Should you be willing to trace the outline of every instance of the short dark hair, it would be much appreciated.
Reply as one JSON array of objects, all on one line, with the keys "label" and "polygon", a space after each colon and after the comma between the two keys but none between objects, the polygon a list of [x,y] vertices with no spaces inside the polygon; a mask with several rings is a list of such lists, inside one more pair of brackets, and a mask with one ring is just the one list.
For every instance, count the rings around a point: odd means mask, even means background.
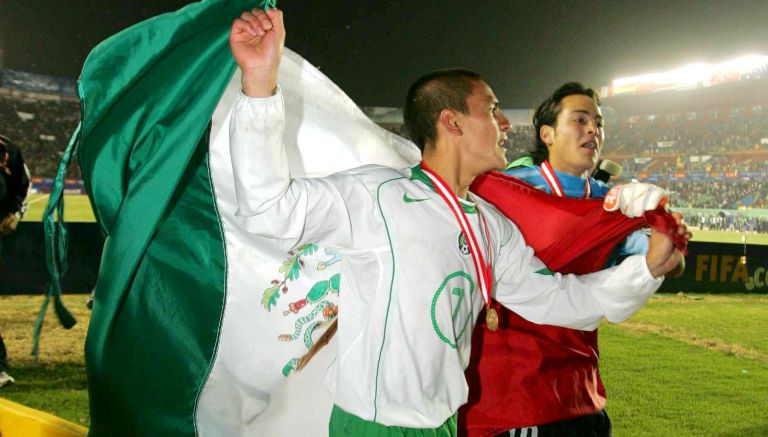
[{"label": "short dark hair", "polygon": [[591,98],[597,105],[601,105],[599,95],[593,88],[588,88],[580,82],[569,82],[559,87],[547,100],[540,104],[535,113],[533,118],[534,132],[534,144],[532,148],[529,152],[535,164],[539,165],[544,161],[548,159],[548,149],[546,144],[542,140],[540,136],[540,128],[545,125],[556,127],[557,118],[562,109],[561,102],[565,97],[572,95],[583,95]]},{"label": "short dark hair", "polygon": [[465,114],[468,112],[467,99],[472,93],[474,83],[483,80],[479,74],[470,70],[459,68],[453,68],[432,72],[416,80],[410,88],[407,95],[404,110],[404,124],[407,135],[419,148],[423,152],[426,145],[435,141],[437,136],[436,125],[442,109],[452,109]]}]

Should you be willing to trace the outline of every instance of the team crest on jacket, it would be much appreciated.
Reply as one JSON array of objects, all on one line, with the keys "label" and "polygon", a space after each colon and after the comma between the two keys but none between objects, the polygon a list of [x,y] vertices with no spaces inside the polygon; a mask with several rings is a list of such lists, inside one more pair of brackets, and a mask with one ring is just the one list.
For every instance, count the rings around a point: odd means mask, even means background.
[{"label": "team crest on jacket", "polygon": [[469,256],[470,254],[470,249],[463,232],[460,232],[458,238],[458,247],[460,251],[461,254],[465,256]]}]

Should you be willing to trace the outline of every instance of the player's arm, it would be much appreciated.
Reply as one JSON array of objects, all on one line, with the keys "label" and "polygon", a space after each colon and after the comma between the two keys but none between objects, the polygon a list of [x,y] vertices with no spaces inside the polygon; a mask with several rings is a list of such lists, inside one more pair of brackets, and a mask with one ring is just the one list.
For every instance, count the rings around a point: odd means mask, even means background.
[{"label": "player's arm", "polygon": [[242,92],[235,101],[230,119],[230,146],[237,204],[236,215],[240,217],[246,230],[262,236],[278,240],[282,248],[289,249],[307,242],[332,242],[336,245],[343,245],[349,238],[349,219],[338,189],[329,179],[291,179],[287,155],[283,145],[283,135],[285,119],[283,97],[277,85],[278,72],[285,36],[282,13],[274,9],[266,12],[256,9],[244,13],[233,23],[230,34],[230,45],[236,61],[242,72]]},{"label": "player's arm", "polygon": [[556,325],[575,329],[590,330],[595,329],[605,317],[612,322],[623,321],[639,309],[658,288],[663,278],[654,278],[644,257],[638,255],[627,258],[618,266],[587,275],[564,275],[551,271],[535,256],[532,249],[526,245],[519,231],[514,228],[514,236],[501,249],[496,271],[495,299],[503,305],[534,323]]},{"label": "player's arm", "polygon": [[[590,274],[580,276],[551,273],[541,261],[534,256],[532,249],[527,246],[518,230],[513,225],[509,242],[501,248],[497,271],[496,300],[532,322],[589,330],[596,328],[604,317],[614,323],[624,321],[640,308],[661,284],[664,274],[676,268],[682,256],[675,248],[671,240],[665,233],[655,233],[651,235],[648,252],[645,256],[637,255],[627,258],[618,266]],[[679,214],[676,218],[678,226],[677,231],[681,236],[689,233]],[[647,202],[646,209],[655,209],[659,202]]]},{"label": "player's arm", "polygon": [[268,97],[274,95],[276,90],[279,66],[284,46],[285,36],[285,31],[282,12],[276,8],[266,11],[256,8],[250,11],[243,12],[240,18],[234,20],[230,33],[229,43],[234,57],[242,72],[242,77],[241,81],[244,94],[251,97]]},{"label": "player's arm", "polygon": [[[674,268],[667,272],[665,276],[675,278],[682,276],[684,272],[686,264],[685,263],[685,259],[683,255],[679,250],[675,250],[675,255],[678,259],[677,263]],[[682,214],[677,212],[672,212],[673,215],[679,223],[684,223],[684,219]],[[658,231],[652,230],[651,235],[652,235]],[[689,236],[690,239],[690,233]]]}]

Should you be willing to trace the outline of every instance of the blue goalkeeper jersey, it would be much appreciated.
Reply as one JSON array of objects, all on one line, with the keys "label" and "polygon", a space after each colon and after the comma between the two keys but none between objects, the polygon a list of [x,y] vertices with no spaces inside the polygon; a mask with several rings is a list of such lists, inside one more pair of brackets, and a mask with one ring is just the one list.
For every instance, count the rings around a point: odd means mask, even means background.
[{"label": "blue goalkeeper jersey", "polygon": [[[614,265],[618,258],[638,254],[645,254],[648,250],[648,230],[642,229],[631,233],[622,243],[618,245],[613,255],[609,260],[608,265]],[[518,167],[505,170],[504,173],[521,180],[533,186],[537,189],[552,194],[550,187],[541,172],[541,166],[533,166],[531,167]],[[564,191],[566,197],[573,198],[583,198],[585,193],[585,179],[577,176],[555,170],[556,175]],[[592,198],[603,198],[611,188],[603,182],[590,177],[589,181]]]}]

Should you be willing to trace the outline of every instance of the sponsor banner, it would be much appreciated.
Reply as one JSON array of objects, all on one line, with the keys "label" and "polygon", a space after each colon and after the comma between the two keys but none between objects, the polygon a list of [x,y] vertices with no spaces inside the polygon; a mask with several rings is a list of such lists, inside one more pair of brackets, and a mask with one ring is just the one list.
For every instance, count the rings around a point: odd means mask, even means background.
[{"label": "sponsor banner", "polygon": [[688,246],[689,254],[686,258],[686,270],[680,278],[669,278],[664,281],[660,290],[664,292],[735,293],[768,293],[768,246],[764,245],[712,243],[691,242]]},{"label": "sponsor banner", "polygon": [[753,171],[751,172],[740,172],[741,177],[746,178],[768,178],[768,172],[762,171]]},{"label": "sponsor banner", "polygon": [[[53,179],[47,178],[33,177],[31,180],[31,190],[35,193],[50,193],[53,183]],[[64,192],[66,194],[87,194],[82,180],[72,179],[65,179]]]},{"label": "sponsor banner", "polygon": [[746,172],[734,171],[728,172],[684,172],[662,173],[656,173],[640,172],[636,173],[626,172],[622,174],[622,180],[635,179],[646,181],[733,181],[734,179],[747,180],[762,180],[768,177],[768,172],[760,171]]},{"label": "sponsor banner", "polygon": [[711,159],[711,155],[702,155],[698,156],[690,156],[689,159],[690,162],[706,162],[710,160]]}]

